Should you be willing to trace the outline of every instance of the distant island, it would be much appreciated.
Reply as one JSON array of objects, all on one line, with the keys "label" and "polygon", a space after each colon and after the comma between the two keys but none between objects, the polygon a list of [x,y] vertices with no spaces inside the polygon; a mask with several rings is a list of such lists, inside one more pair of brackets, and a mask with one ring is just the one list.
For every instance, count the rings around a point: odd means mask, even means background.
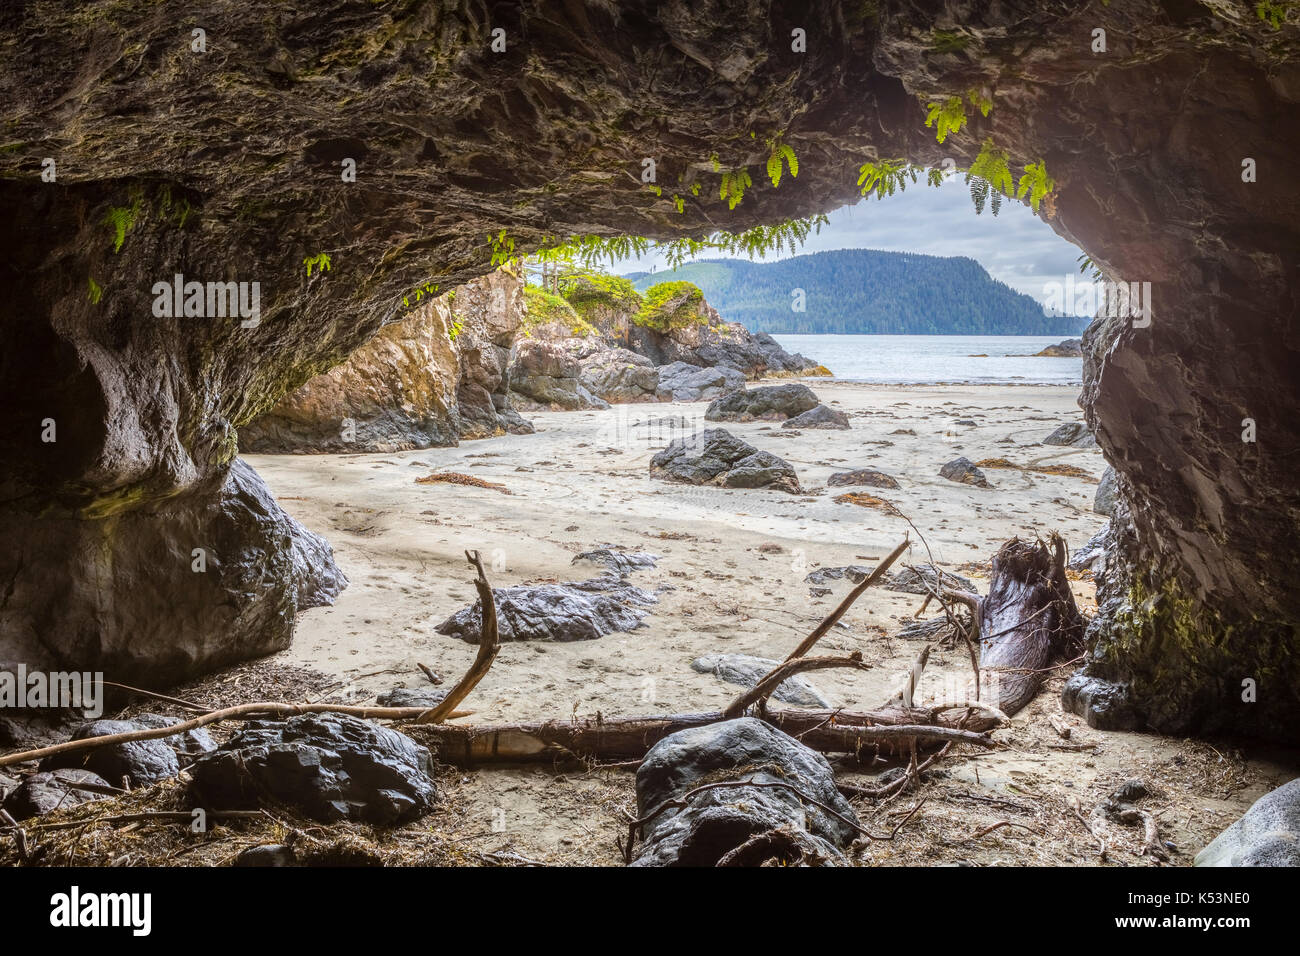
[{"label": "distant island", "polygon": [[[1036,300],[991,277],[976,260],[966,257],[945,257],[861,249],[849,249],[802,255],[775,262],[712,259],[691,262],[673,270],[626,273],[638,291],[664,281],[685,280],[695,283],[725,319],[741,323],[752,331],[774,333],[1036,335],[1078,336],[1089,322],[1084,318],[1046,314]],[[804,290],[803,311],[795,311],[797,289]]]}]

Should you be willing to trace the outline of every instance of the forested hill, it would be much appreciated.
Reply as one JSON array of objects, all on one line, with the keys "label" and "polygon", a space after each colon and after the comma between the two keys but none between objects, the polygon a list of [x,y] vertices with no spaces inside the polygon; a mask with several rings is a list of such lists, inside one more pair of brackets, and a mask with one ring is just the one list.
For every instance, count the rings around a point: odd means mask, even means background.
[{"label": "forested hill", "polygon": [[[945,257],[850,248],[799,256],[776,262],[753,262],[745,260],[705,260],[688,263],[672,271],[628,273],[638,290],[663,281],[688,280],[699,286],[724,319],[740,322],[753,331],[779,333],[977,334],[1008,334],[1077,336],[1087,324],[1086,318],[1044,315],[1039,302],[992,278],[978,262],[968,257]],[[805,290],[805,311],[794,311],[795,289]]]}]

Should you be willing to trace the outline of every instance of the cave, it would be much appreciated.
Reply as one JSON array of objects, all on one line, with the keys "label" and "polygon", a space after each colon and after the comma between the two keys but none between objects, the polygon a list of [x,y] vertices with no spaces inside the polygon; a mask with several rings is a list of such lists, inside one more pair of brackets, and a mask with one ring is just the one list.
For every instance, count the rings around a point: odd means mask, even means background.
[{"label": "cave", "polygon": [[[1300,710],[1297,424],[1299,194],[1291,181],[1300,90],[1295,23],[1269,24],[1247,3],[861,2],[548,3],[329,2],[309,6],[217,4],[197,13],[178,3],[8,4],[0,13],[4,93],[0,194],[7,214],[0,277],[4,549],[0,553],[0,662],[101,671],[119,683],[158,688],[288,646],[298,611],[329,602],[347,583],[326,542],[286,515],[239,453],[241,428],[402,317],[402,299],[429,281],[448,288],[494,271],[494,240],[522,253],[569,235],[672,237],[746,228],[824,212],[857,198],[857,167],[881,158],[969,166],[990,137],[1020,163],[1044,161],[1059,186],[1040,213],[1115,282],[1150,283],[1148,320],[1102,315],[1085,334],[1084,414],[1119,478],[1118,567],[1106,577],[1087,637],[1086,673],[1107,705],[1077,704],[1098,723],[1179,735],[1227,731],[1290,742]],[[258,315],[158,314],[155,286],[177,277],[207,284],[256,283]],[[753,188],[735,209],[718,211],[715,168],[761,167],[773,136],[797,148],[801,172],[777,189]],[[977,91],[994,106],[940,144],[926,122],[925,101]],[[685,197],[680,210],[640,181],[645,157]]]}]

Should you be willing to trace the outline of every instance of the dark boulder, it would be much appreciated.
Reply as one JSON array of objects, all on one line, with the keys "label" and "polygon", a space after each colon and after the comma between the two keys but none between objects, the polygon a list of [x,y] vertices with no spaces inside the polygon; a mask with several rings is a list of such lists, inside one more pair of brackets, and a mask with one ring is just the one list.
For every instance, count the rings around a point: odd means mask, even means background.
[{"label": "dark boulder", "polygon": [[883,587],[887,590],[904,593],[925,594],[942,587],[976,593],[978,589],[971,580],[955,573],[938,569],[929,564],[921,564],[911,568],[906,568],[889,574]]},{"label": "dark boulder", "polygon": [[1061,701],[1063,710],[1083,717],[1090,726],[1096,729],[1123,731],[1136,729],[1141,723],[1132,702],[1126,685],[1088,676],[1082,672],[1077,672],[1068,679],[1062,690]]},{"label": "dark boulder", "polygon": [[1037,357],[1059,357],[1082,358],[1082,339],[1075,338],[1063,340],[1059,343],[1048,346],[1035,355]]},{"label": "dark boulder", "polygon": [[661,480],[698,484],[708,484],[731,488],[771,488],[793,494],[800,493],[798,478],[792,466],[775,455],[757,449],[722,429],[710,429],[675,441],[655,455],[650,464],[650,476]]},{"label": "dark boulder", "polygon": [[[656,603],[654,596],[621,580],[611,573],[588,581],[557,584],[523,585],[496,589],[494,593],[500,641],[544,640],[562,642],[597,639],[610,633],[631,631],[641,627],[648,613],[643,607]],[[477,644],[481,635],[481,603],[477,601],[449,617],[435,629],[439,633]]]},{"label": "dark boulder", "polygon": [[981,470],[965,457],[960,457],[945,464],[940,470],[940,476],[952,481],[984,488],[992,487]]},{"label": "dark boulder", "polygon": [[[843,851],[857,838],[856,815],[837,788],[831,768],[824,757],[758,718],[747,717],[684,730],[666,737],[649,750],[637,773],[638,816],[644,817],[664,804],[703,784],[731,781],[780,785],[762,788],[741,786],[712,789],[695,795],[684,808],[665,808],[643,826],[644,841],[633,866],[713,866],[725,855],[758,835],[775,830],[793,830],[801,834],[805,862],[843,863]],[[838,818],[807,801],[801,793],[834,810]]]},{"label": "dark boulder", "polygon": [[21,820],[91,801],[104,799],[109,795],[100,789],[86,789],[85,784],[100,788],[107,788],[111,784],[96,773],[82,769],[63,768],[50,771],[37,772],[23,779],[6,797],[2,808],[17,820]]},{"label": "dark boulder", "polygon": [[659,368],[656,392],[658,400],[677,402],[711,401],[721,396],[744,386],[745,380],[744,374],[734,368],[723,366],[711,368],[702,368],[682,362],[675,362]]},{"label": "dark boulder", "polygon": [[432,808],[436,795],[430,751],[399,732],[352,717],[333,714],[305,714],[282,722],[254,721],[217,750],[200,758],[191,769],[191,791],[197,805],[214,809],[256,809],[264,798],[293,806],[311,818],[324,822],[351,820],[383,825],[401,824],[420,817]]},{"label": "dark boulder", "polygon": [[1096,438],[1084,423],[1068,423],[1060,426],[1043,439],[1042,444],[1083,448],[1097,448]]},{"label": "dark boulder", "polygon": [[890,489],[898,489],[900,486],[894,478],[882,472],[872,469],[858,469],[852,471],[835,473],[828,478],[827,485],[831,487],[846,486],[866,486]]},{"label": "dark boulder", "polygon": [[1265,795],[1255,802],[1240,819],[1232,824],[1195,856],[1194,866],[1275,867],[1300,867],[1300,779],[1295,779]]},{"label": "dark boulder", "polygon": [[819,403],[815,394],[806,385],[792,383],[776,386],[765,386],[749,389],[741,389],[714,400],[706,410],[705,417],[707,421],[723,421],[746,422],[759,420],[784,421],[816,407]]},{"label": "dark boulder", "polygon": [[820,585],[833,580],[849,579],[855,584],[860,583],[871,573],[872,569],[860,566],[818,568],[806,575],[804,581],[809,584]]},{"label": "dark boulder", "polygon": [[449,688],[433,687],[425,687],[413,688],[397,687],[376,697],[376,705],[384,707],[415,707],[432,708],[441,702],[447,695]]},{"label": "dark boulder", "polygon": [[[184,752],[187,760],[214,749],[215,745],[206,731],[201,728],[183,735],[113,744],[87,751],[64,753],[45,758],[40,765],[43,770],[62,768],[78,768],[90,770],[120,787],[123,777],[129,777],[132,786],[146,785],[176,776],[180,770],[179,753]],[[98,720],[85,723],[77,728],[71,739],[75,740],[173,725],[178,720],[147,714],[131,720]]]},{"label": "dark boulder", "polygon": [[785,421],[782,427],[789,428],[832,429],[844,430],[851,428],[848,416],[842,412],[831,408],[823,404],[818,404],[813,408],[797,415]]},{"label": "dark boulder", "polygon": [[1099,569],[1104,569],[1106,558],[1106,542],[1109,530],[1109,526],[1104,526],[1087,541],[1084,546],[1072,553],[1067,567],[1071,570],[1080,571],[1088,570],[1096,573]]},{"label": "dark boulder", "polygon": [[[695,671],[714,675],[726,682],[749,688],[756,686],[761,679],[779,665],[778,661],[741,654],[702,655],[692,661],[691,666]],[[832,704],[812,684],[800,675],[794,675],[783,681],[771,694],[775,699],[801,706],[830,708]]]},{"label": "dark boulder", "polygon": [[547,342],[530,340],[519,345],[509,372],[509,388],[520,400],[520,407],[555,410],[574,410],[609,407],[609,403],[591,393],[580,381],[581,368],[577,359],[561,346]]},{"label": "dark boulder", "polygon": [[1108,466],[1099,484],[1094,500],[1093,511],[1110,517],[1114,512],[1116,496],[1118,489],[1118,479],[1116,470],[1112,466]]},{"label": "dark boulder", "polygon": [[644,552],[630,552],[608,547],[581,553],[572,559],[571,564],[586,562],[598,565],[620,577],[626,577],[635,571],[654,568],[658,559],[657,555]]},{"label": "dark boulder", "polygon": [[579,359],[578,381],[591,394],[609,403],[653,402],[658,400],[657,393],[661,375],[649,359],[625,348],[610,347],[593,349]]}]

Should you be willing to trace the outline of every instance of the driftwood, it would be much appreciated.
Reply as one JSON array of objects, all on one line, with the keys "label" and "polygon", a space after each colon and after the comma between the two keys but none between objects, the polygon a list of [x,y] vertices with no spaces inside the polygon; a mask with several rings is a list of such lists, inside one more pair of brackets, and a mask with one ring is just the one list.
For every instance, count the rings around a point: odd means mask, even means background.
[{"label": "driftwood", "polygon": [[[477,727],[445,724],[420,728],[412,734],[437,747],[440,761],[466,768],[493,763],[532,763],[581,758],[622,761],[640,760],[656,742],[674,733],[728,719],[722,711],[664,716],[581,719]],[[862,759],[910,755],[914,747],[929,750],[949,742],[969,743],[989,749],[996,744],[984,733],[999,725],[999,719],[989,713],[971,714],[960,720],[942,719],[932,710],[889,707],[863,713],[828,710],[768,710],[762,719],[820,752],[853,754]]]},{"label": "driftwood", "polygon": [[1010,716],[1028,704],[1035,696],[1050,665],[1077,653],[1082,644],[1084,621],[1076,605],[1065,574],[1065,546],[1057,534],[1050,535],[1050,546],[1040,541],[1033,544],[1012,538],[994,555],[988,596],[978,601],[980,668],[997,675],[997,706]]},{"label": "driftwood", "polygon": [[455,706],[467,696],[489,670],[500,648],[494,594],[486,577],[478,551],[465,551],[466,558],[477,571],[475,585],[480,597],[481,613],[480,641],[477,655],[470,668],[439,704],[417,719],[417,723],[439,723],[453,713]]},{"label": "driftwood", "polygon": [[751,688],[736,698],[723,712],[723,719],[733,719],[742,715],[749,706],[770,696],[782,682],[793,675],[805,671],[841,667],[848,667],[865,670],[870,669],[871,665],[864,663],[860,652],[855,652],[847,657],[790,658],[770,671]]}]

